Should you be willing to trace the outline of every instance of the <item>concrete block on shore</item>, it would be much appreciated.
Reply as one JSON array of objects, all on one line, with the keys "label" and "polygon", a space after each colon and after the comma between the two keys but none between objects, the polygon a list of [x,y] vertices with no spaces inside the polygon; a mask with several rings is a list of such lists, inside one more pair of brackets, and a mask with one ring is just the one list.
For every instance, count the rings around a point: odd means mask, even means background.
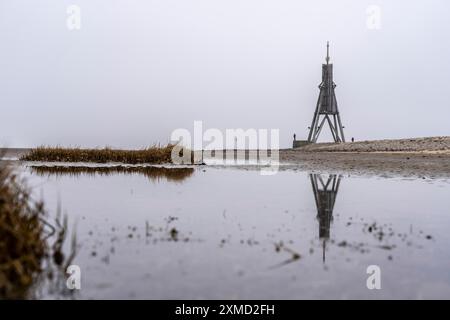
[{"label": "concrete block on shore", "polygon": [[306,140],[294,140],[293,143],[293,148],[297,148],[305,146],[311,143]]}]

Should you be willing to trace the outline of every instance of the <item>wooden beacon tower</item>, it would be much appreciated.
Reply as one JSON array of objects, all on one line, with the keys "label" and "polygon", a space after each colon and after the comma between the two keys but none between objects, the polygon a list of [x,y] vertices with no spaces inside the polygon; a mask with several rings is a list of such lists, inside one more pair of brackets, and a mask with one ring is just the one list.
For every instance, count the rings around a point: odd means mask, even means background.
[{"label": "wooden beacon tower", "polygon": [[319,86],[320,92],[309,133],[308,139],[308,143],[316,143],[326,121],[329,126],[334,140],[336,143],[345,142],[343,128],[340,117],[335,92],[336,85],[333,81],[333,64],[328,63],[330,59],[329,54],[329,44],[327,41],[327,49],[326,64],[322,64],[322,81]]}]

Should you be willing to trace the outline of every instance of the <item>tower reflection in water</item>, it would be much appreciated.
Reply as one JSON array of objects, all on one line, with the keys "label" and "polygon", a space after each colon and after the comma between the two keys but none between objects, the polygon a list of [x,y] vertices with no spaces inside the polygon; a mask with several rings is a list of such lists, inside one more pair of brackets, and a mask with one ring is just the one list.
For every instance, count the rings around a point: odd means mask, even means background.
[{"label": "tower reflection in water", "polygon": [[319,238],[322,242],[323,248],[323,262],[325,262],[326,243],[330,238],[330,230],[331,222],[333,219],[333,211],[341,179],[341,176],[334,174],[329,175],[326,181],[321,174],[310,174],[310,178],[317,208],[317,217],[319,224]]}]

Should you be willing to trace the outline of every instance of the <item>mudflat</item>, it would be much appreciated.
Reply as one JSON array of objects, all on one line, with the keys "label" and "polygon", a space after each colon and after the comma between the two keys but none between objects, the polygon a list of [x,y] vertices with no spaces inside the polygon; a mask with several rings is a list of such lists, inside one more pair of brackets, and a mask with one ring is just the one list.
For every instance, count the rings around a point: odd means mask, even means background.
[{"label": "mudflat", "polygon": [[311,171],[325,171],[346,172],[361,175],[369,174],[391,176],[408,176],[422,178],[446,178],[450,177],[450,154],[419,153],[369,152],[362,153],[352,152],[306,152],[299,150],[280,150],[280,159],[282,164],[290,164],[294,167],[302,170]]},{"label": "mudflat", "polygon": [[280,163],[288,163],[305,170],[334,171],[347,172],[355,174],[370,174],[394,176],[410,176],[422,178],[450,178],[450,136],[438,137],[414,138],[408,139],[363,141],[337,144],[331,143],[318,143],[295,149],[288,149],[280,150]]},{"label": "mudflat", "polygon": [[[295,169],[311,171],[322,171],[345,172],[356,174],[371,174],[387,176],[408,176],[422,178],[450,178],[450,136],[435,137],[400,139],[393,140],[389,139],[381,140],[350,142],[337,144],[331,143],[318,143],[295,149],[281,149],[279,155],[282,169]],[[30,151],[30,149],[20,148],[0,148],[0,155],[6,158],[18,158]]]}]

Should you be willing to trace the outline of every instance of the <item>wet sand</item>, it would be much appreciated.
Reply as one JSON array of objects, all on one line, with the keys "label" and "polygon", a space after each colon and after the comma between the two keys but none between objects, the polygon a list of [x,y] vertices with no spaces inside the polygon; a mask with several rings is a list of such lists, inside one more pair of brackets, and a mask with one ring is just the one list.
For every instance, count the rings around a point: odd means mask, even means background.
[{"label": "wet sand", "polygon": [[417,138],[390,140],[383,140],[365,141],[335,144],[331,143],[318,143],[295,149],[287,149],[279,151],[281,163],[289,163],[310,171],[333,171],[348,172],[354,174],[372,174],[390,176],[410,176],[422,178],[450,178],[450,137],[428,137],[426,138]]},{"label": "wet sand", "polygon": [[308,152],[300,150],[281,150],[280,155],[281,164],[288,163],[296,168],[308,171],[324,171],[341,172],[362,175],[403,176],[408,176],[422,178],[446,178],[450,177],[450,154],[417,153],[391,152]]}]

